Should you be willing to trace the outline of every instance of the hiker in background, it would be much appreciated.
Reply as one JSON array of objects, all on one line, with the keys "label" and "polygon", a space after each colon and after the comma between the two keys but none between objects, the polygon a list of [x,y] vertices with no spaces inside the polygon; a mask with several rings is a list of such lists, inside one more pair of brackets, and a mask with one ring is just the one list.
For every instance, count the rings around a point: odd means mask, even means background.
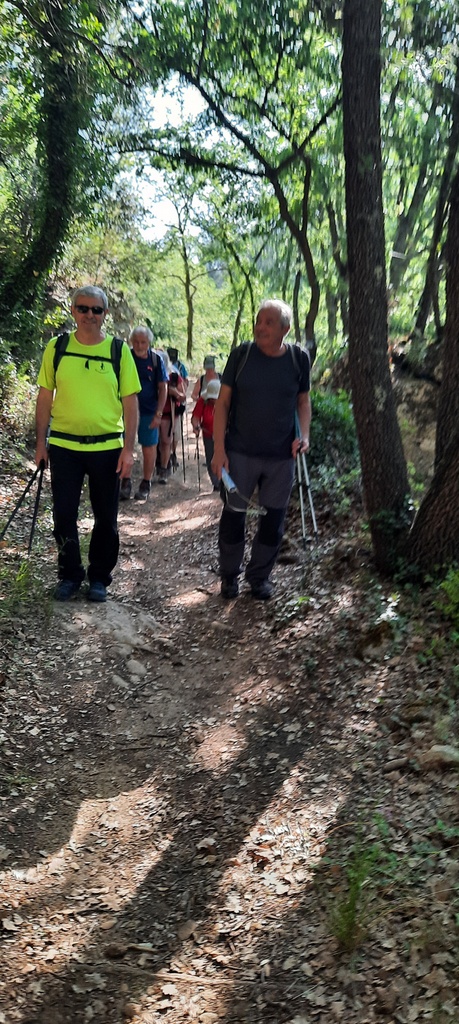
[{"label": "hiker in background", "polygon": [[[102,330],[108,308],[107,297],[99,287],[87,286],[77,290],[73,297],[71,309],[77,328],[68,335],[57,366],[55,360],[58,338],[51,339],[45,350],[38,378],[39,389],[36,406],[36,465],[43,460],[50,465],[55,539],[58,547],[58,584],[54,596],[57,601],[68,601],[76,595],[85,577],[80,551],[77,521],[83,483],[87,474],[94,524],[90,541],[87,575],[89,583],[88,600],[104,603],[119,553],[117,518],[120,479],[131,477],[138,416],[137,394],[140,390],[139,378],[128,344],[118,341],[119,379],[114,363],[114,339]],[[47,436],[51,418],[52,423],[47,446]]]},{"label": "hiker in background", "polygon": [[193,388],[191,396],[193,402],[196,402],[201,395],[205,390],[210,380],[220,380],[221,376],[215,369],[215,355],[207,355],[204,359],[203,366],[204,374],[199,377]]},{"label": "hiker in background", "polygon": [[[166,369],[160,356],[152,350],[153,334],[149,327],[139,326],[133,329],[129,339],[132,346],[132,353],[141,384],[141,391],[138,396],[139,412],[138,441],[142,449],[142,478],[133,498],[139,500],[147,500],[151,489],[151,480],[155,470],[159,431],[168,389]],[[120,498],[127,501],[130,497],[132,486],[130,477],[121,480]]]},{"label": "hiker in background", "polygon": [[177,406],[184,403],[186,395],[185,385],[181,376],[174,367],[166,350],[156,350],[165,364],[168,380],[168,393],[164,407],[161,421],[159,443],[159,465],[157,469],[158,483],[166,484],[171,471],[170,463],[173,439],[177,439],[177,429],[180,438],[180,417],[176,414]]},{"label": "hiker in background", "polygon": [[[221,594],[224,599],[235,598],[238,593],[238,577],[242,569],[245,541],[245,522],[248,500],[258,486],[259,503],[267,514],[260,515],[245,575],[254,599],[267,600],[273,595],[269,577],[279,551],[283,535],[285,518],[294,476],[294,461],[297,454],[308,451],[311,413],[310,396],[310,364],[308,354],[298,346],[286,344],[284,340],[290,329],[292,314],[290,307],[281,300],[271,299],[262,303],[256,319],[253,344],[243,344],[231,352],[223,373],[221,389],[214,413],[214,455],[211,468],[220,480],[223,467],[228,471],[238,490],[231,502],[226,501],[221,516],[219,531]],[[296,436],[295,415],[299,425],[299,436]]]},{"label": "hiker in background", "polygon": [[220,381],[218,380],[211,380],[208,384],[205,393],[200,396],[193,411],[191,419],[192,428],[195,435],[198,439],[201,429],[205,453],[206,464],[209,476],[215,492],[220,491],[220,483],[218,478],[212,469],[211,464],[214,452],[213,429],[215,404],[220,392]]},{"label": "hiker in background", "polygon": [[185,401],[181,403],[176,403],[176,428],[173,433],[170,460],[170,466],[174,471],[178,468],[177,447],[179,440],[183,440],[183,418],[186,412],[186,394],[189,384],[188,372],[185,365],[179,358],[178,348],[169,347],[167,351],[173,367],[173,371],[177,372],[182,379],[185,389]]},{"label": "hiker in background", "polygon": [[179,356],[178,349],[173,347],[168,347],[167,352],[174,368],[180,375],[184,382],[187,391],[189,384],[189,377],[187,369],[184,363],[180,360]]}]

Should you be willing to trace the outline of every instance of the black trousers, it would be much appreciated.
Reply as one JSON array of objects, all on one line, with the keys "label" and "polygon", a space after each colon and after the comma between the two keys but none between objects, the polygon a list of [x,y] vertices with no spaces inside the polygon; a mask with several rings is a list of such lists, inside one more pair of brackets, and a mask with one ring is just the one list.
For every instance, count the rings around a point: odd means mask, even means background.
[{"label": "black trousers", "polygon": [[119,448],[98,452],[75,451],[50,444],[49,451],[53,503],[54,535],[58,548],[58,578],[81,582],[86,574],[81,557],[77,522],[84,477],[88,477],[89,493],[94,519],[94,524],[90,540],[87,575],[90,582],[98,581],[107,586],[111,583],[113,569],[117,561],[119,550],[119,539],[117,523],[119,492],[119,479],[116,470],[120,452]]},{"label": "black trousers", "polygon": [[[245,571],[245,576],[250,585],[261,583],[269,578],[281,546],[288,504],[293,481],[294,467],[293,459],[275,460],[246,456],[240,453],[229,452],[229,472],[242,494],[249,498],[258,487],[259,501],[267,513],[259,518],[251,549],[250,558]],[[231,495],[226,501],[221,517],[219,529],[219,546],[220,574],[222,578],[233,578],[239,575],[242,569],[245,544],[246,502],[237,495]]]}]

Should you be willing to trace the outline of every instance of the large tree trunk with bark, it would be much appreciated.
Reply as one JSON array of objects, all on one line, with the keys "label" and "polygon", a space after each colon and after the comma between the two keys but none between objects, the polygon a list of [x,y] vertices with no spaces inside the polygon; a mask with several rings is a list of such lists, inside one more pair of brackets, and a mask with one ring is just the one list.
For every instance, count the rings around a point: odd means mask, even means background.
[{"label": "large tree trunk with bark", "polygon": [[459,420],[459,168],[452,182],[447,238],[445,250],[446,262],[446,319],[444,328],[442,381],[440,390],[437,425],[436,448],[435,462],[437,467],[442,460],[456,431]]},{"label": "large tree trunk with bark", "polygon": [[440,391],[437,430],[435,470],[434,477],[412,526],[404,553],[405,560],[423,572],[433,573],[459,561],[459,169],[452,183],[446,249],[446,319],[444,337],[442,382]]},{"label": "large tree trunk with bark", "polygon": [[376,563],[382,571],[392,571],[397,540],[407,530],[408,480],[390,375],[387,346],[387,309],[384,222],[382,199],[382,171],[380,141],[380,32],[381,0],[345,0],[343,22],[343,118],[349,275],[349,361],[354,411],[360,449],[365,500],[369,520]]},{"label": "large tree trunk with bark", "polygon": [[456,428],[448,447],[436,470],[430,487],[423,501],[415,519],[403,552],[404,561],[410,567],[415,567],[416,571],[435,573],[459,562],[459,428]]},{"label": "large tree trunk with bark", "polygon": [[0,267],[0,324],[11,331],[11,316],[17,311],[30,310],[42,289],[43,280],[65,239],[73,208],[75,172],[80,145],[81,105],[78,95],[78,83],[75,69],[59,34],[60,20],[67,29],[67,17],[64,9],[54,5],[52,28],[44,30],[40,56],[43,70],[38,141],[38,159],[40,170],[39,187],[34,215],[34,225],[29,247],[21,261],[11,267]]},{"label": "large tree trunk with bark", "polygon": [[439,249],[445,224],[447,201],[454,164],[459,146],[459,61],[456,68],[455,83],[452,106],[452,123],[438,196],[434,222],[433,232],[427,264],[425,282],[416,318],[413,337],[423,337],[435,293]]}]

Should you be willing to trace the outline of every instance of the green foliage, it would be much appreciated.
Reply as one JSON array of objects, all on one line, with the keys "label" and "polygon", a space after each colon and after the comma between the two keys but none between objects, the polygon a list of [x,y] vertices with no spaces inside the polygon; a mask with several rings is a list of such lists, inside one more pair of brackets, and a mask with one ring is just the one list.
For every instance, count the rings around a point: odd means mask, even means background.
[{"label": "green foliage", "polygon": [[341,948],[347,952],[353,951],[363,939],[365,932],[367,901],[366,887],[374,872],[375,865],[380,853],[379,848],[376,844],[367,847],[359,840],[352,850],[346,865],[344,891],[336,900],[331,912],[331,929]]},{"label": "green foliage", "polygon": [[33,424],[36,390],[30,379],[28,367],[17,368],[11,359],[7,357],[5,362],[0,365],[0,425],[2,433],[13,439],[23,440],[30,434]]},{"label": "green foliage", "polygon": [[358,466],[358,447],[357,438],[351,403],[347,394],[343,391],[336,393],[324,390],[312,390],[311,397],[313,416],[311,427],[311,450],[308,460],[313,467],[333,467],[340,473]]},{"label": "green foliage", "polygon": [[459,631],[459,569],[455,568],[451,568],[448,572],[445,578],[440,584],[441,595],[436,603],[437,607],[450,619],[455,631]]},{"label": "green foliage", "polygon": [[29,557],[20,562],[19,569],[14,565],[6,563],[0,567],[0,623],[4,620],[23,619],[33,612],[34,622],[39,623],[46,628],[49,624],[53,608],[52,598],[46,591],[33,558]]}]

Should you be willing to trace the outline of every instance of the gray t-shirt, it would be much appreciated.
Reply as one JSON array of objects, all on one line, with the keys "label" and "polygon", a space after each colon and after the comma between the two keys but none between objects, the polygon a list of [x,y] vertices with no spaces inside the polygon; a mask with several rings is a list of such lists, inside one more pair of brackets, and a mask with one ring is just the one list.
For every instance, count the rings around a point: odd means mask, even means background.
[{"label": "gray t-shirt", "polygon": [[298,346],[288,346],[285,353],[278,357],[266,356],[253,342],[247,351],[247,345],[240,346],[231,352],[222,376],[222,383],[233,389],[226,442],[227,450],[261,458],[284,459],[291,457],[291,447],[295,434],[295,415],[299,393],[308,392],[310,388],[310,366],[308,354]]}]

